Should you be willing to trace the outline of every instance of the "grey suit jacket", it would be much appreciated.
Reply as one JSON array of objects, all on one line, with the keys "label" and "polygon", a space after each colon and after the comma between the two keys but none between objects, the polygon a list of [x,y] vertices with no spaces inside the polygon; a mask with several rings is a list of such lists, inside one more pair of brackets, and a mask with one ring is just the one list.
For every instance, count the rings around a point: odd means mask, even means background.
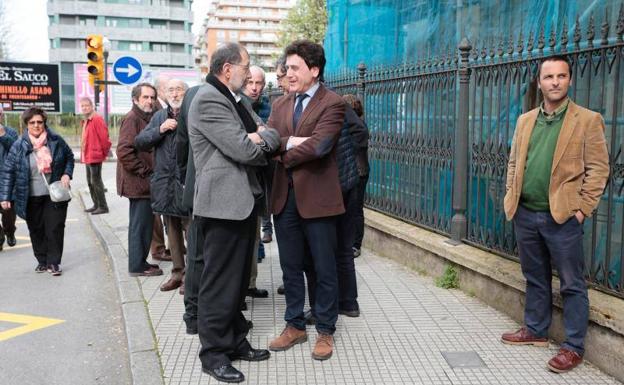
[{"label": "grey suit jacket", "polygon": [[[255,198],[254,193],[262,193],[262,186],[257,185],[256,168],[267,164],[267,152],[250,140],[234,105],[213,86],[209,84],[203,84],[194,97],[189,113],[189,138],[196,168],[196,175],[193,208],[194,215],[211,218],[234,220],[242,220],[248,218],[254,208]],[[270,152],[277,150],[281,144],[279,134],[274,129],[268,129],[260,133]],[[251,105],[243,99],[243,104],[258,123],[263,122],[252,110]]]}]

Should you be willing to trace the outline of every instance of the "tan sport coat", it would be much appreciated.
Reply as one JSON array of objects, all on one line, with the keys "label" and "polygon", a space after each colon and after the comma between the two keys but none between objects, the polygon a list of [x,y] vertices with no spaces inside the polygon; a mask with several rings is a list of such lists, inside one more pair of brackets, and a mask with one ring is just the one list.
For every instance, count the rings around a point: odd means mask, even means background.
[{"label": "tan sport coat", "polygon": [[[609,176],[609,161],[604,131],[604,122],[600,114],[577,105],[570,101],[556,145],[551,172],[549,191],[549,202],[551,215],[557,223],[562,224],[579,210],[587,217],[591,216],[598,204]],[[517,122],[508,162],[504,208],[507,220],[511,220],[516,212],[522,190],[527,154],[532,131],[539,113],[539,107],[520,116]]]}]

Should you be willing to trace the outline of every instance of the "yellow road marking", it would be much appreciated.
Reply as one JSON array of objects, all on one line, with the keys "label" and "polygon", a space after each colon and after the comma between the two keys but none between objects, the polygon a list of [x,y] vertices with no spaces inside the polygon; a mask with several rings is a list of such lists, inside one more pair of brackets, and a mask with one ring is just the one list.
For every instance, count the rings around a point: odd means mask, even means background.
[{"label": "yellow road marking", "polygon": [[0,312],[0,321],[3,321],[12,323],[23,324],[23,326],[15,327],[6,331],[0,332],[0,342],[41,329],[65,322],[64,320],[32,316]]},{"label": "yellow road marking", "polygon": [[19,249],[24,248],[31,247],[31,243],[30,242],[28,243],[22,243],[18,244],[15,246],[11,247],[5,246],[3,249],[3,251],[9,251],[13,249]]},{"label": "yellow road marking", "polygon": [[[66,222],[79,222],[79,219],[75,218],[68,218],[67,217]],[[21,220],[16,220],[16,224],[26,224],[26,222],[25,221],[20,219]]]}]

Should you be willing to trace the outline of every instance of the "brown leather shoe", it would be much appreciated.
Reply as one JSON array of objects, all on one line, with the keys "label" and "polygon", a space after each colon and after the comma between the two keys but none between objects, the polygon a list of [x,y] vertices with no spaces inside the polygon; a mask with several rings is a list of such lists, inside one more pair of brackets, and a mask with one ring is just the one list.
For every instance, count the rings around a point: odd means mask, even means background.
[{"label": "brown leather shoe", "polygon": [[161,251],[161,252],[151,254],[152,259],[159,261],[172,261],[172,259],[170,255],[167,255],[165,251]]},{"label": "brown leather shoe", "polygon": [[177,279],[171,278],[166,282],[160,286],[160,291],[164,292],[174,290],[180,287],[182,283],[182,281]]},{"label": "brown leather shoe", "polygon": [[280,336],[276,338],[271,342],[269,346],[269,350],[274,351],[284,351],[288,349],[297,344],[302,343],[307,341],[307,335],[305,330],[300,330],[293,327],[289,325],[287,325],[282,332]]},{"label": "brown leather shoe", "polygon": [[316,360],[325,360],[329,359],[332,355],[333,351],[333,336],[328,334],[323,333],[319,333],[316,342],[314,349],[312,353],[312,358]]},{"label": "brown leather shoe", "polygon": [[506,344],[515,345],[532,345],[540,347],[548,347],[549,343],[548,338],[538,337],[534,336],[526,327],[523,327],[518,330],[513,332],[504,333],[501,338],[501,341]]},{"label": "brown leather shoe", "polygon": [[583,361],[583,357],[578,353],[564,348],[560,348],[559,352],[548,362],[548,368],[552,371],[558,373],[563,373],[567,372],[571,370],[577,366]]}]

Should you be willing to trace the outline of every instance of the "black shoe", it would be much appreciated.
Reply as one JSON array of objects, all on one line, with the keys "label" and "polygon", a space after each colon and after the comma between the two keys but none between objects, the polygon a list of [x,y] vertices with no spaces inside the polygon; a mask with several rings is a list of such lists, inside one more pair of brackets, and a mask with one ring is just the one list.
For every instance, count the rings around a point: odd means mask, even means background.
[{"label": "black shoe", "polygon": [[342,315],[344,315],[348,317],[353,317],[353,318],[361,316],[360,315],[360,309],[350,310],[339,309],[338,313]]},{"label": "black shoe", "polygon": [[38,273],[43,273],[47,271],[47,266],[44,264],[39,263],[35,269],[35,272]]},{"label": "black shoe", "polygon": [[314,325],[316,324],[316,320],[312,313],[310,309],[304,312],[304,319],[306,324],[309,325]]},{"label": "black shoe", "polygon": [[109,213],[109,212],[108,208],[98,208],[90,213],[93,215],[105,214]]},{"label": "black shoe", "polygon": [[243,382],[245,378],[244,375],[230,364],[224,365],[218,368],[209,369],[202,366],[202,371],[207,374],[213,377],[219,381],[230,383],[238,383]]},{"label": "black shoe", "polygon": [[277,292],[278,294],[283,295],[285,294],[285,289],[283,284],[278,287]]},{"label": "black shoe", "polygon": [[252,329],[253,327],[254,326],[252,321],[250,320],[245,321],[247,322],[247,325],[249,329]]},{"label": "black shoe", "polygon": [[7,234],[6,237],[6,239],[8,246],[12,247],[16,245],[16,239],[14,234]]},{"label": "black shoe", "polygon": [[244,301],[241,307],[241,311],[247,311],[248,309],[247,303],[245,302]]},{"label": "black shoe", "polygon": [[98,208],[95,206],[92,207],[84,210],[84,212],[90,213],[96,210]]},{"label": "black shoe", "polygon": [[354,247],[352,247],[353,253],[354,258],[358,258],[361,254],[361,249]]},{"label": "black shoe", "polygon": [[267,298],[268,296],[268,291],[264,289],[250,288],[249,287],[247,291],[247,295],[248,297],[259,298]]},{"label": "black shoe", "polygon": [[193,325],[187,325],[186,328],[186,334],[191,335],[197,335],[198,333],[197,325],[191,326]]},{"label": "black shoe", "polygon": [[263,349],[256,349],[250,348],[250,350],[245,353],[239,354],[234,354],[231,358],[231,360],[256,361],[261,361],[266,360],[270,358],[270,351]]}]

